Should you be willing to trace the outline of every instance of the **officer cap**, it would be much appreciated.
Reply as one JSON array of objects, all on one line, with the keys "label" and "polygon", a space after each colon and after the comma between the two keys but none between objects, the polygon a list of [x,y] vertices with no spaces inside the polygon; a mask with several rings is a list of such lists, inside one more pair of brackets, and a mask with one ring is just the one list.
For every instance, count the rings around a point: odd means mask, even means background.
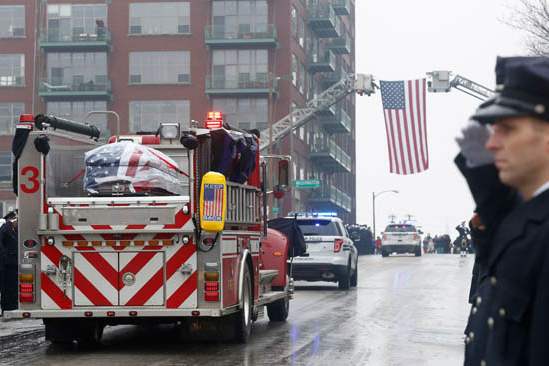
[{"label": "officer cap", "polygon": [[17,216],[17,215],[15,211],[11,211],[7,213],[3,218],[5,220],[12,220],[18,217]]},{"label": "officer cap", "polygon": [[532,116],[549,122],[549,58],[545,57],[527,57],[505,62],[504,71],[504,82],[500,94],[496,96],[492,103],[485,103],[476,111],[472,118],[484,124],[489,124],[503,118],[515,117]]}]

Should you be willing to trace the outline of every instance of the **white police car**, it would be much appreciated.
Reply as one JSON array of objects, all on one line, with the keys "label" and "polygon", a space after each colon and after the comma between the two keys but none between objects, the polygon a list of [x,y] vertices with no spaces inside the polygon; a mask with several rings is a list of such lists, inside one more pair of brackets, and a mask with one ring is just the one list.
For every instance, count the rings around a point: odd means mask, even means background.
[{"label": "white police car", "polygon": [[386,228],[382,235],[381,251],[383,257],[387,257],[390,253],[412,253],[416,256],[421,256],[422,253],[421,248],[421,236],[420,238],[421,231],[417,230],[415,226],[410,224],[400,223],[402,224],[389,224]]},{"label": "white police car", "polygon": [[292,275],[295,280],[337,282],[340,289],[346,289],[357,286],[358,268],[358,252],[343,224],[341,219],[330,213],[326,214],[303,213],[303,214],[292,215],[288,217],[296,217],[297,222],[304,236],[307,247],[307,255],[294,258]]}]

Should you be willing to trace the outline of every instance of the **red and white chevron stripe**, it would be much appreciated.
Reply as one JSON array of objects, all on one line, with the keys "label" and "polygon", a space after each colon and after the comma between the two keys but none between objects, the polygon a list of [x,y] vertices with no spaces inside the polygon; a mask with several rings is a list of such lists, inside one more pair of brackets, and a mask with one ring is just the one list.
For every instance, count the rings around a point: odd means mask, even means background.
[{"label": "red and white chevron stripe", "polygon": [[[159,246],[146,246],[139,250],[132,247],[61,247],[45,245],[42,248],[42,308],[47,309],[69,309],[73,306],[164,306],[168,308],[195,308],[197,304],[196,246],[192,244],[163,247]],[[74,260],[72,268],[74,284],[69,282],[64,289],[58,276],[47,276],[46,271],[49,265],[59,269],[59,260],[63,254]],[[186,264],[191,266],[193,270],[190,275],[181,273],[179,269]],[[130,273],[134,279],[133,283],[124,284],[123,275]],[[72,299],[72,285],[74,285],[74,299]]]}]

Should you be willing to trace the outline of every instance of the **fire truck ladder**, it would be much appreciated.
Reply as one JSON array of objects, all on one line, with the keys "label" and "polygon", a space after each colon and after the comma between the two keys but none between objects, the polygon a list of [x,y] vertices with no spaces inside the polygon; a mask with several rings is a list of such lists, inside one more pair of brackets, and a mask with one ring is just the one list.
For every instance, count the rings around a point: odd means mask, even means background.
[{"label": "fire truck ladder", "polygon": [[450,71],[442,71],[438,71],[428,72],[427,75],[431,78],[428,82],[428,91],[436,93],[439,92],[450,92],[452,87],[474,97],[483,101],[492,97],[495,93],[494,91],[478,83],[457,74],[454,77]]},{"label": "fire truck ladder", "polygon": [[318,112],[328,108],[350,94],[355,92],[361,95],[365,94],[368,95],[373,94],[375,86],[371,75],[359,74],[347,74],[344,78],[339,81],[308,102],[304,108],[296,109],[278,121],[273,123],[271,127],[261,131],[260,151],[265,150],[294,130],[302,126],[312,119]]}]

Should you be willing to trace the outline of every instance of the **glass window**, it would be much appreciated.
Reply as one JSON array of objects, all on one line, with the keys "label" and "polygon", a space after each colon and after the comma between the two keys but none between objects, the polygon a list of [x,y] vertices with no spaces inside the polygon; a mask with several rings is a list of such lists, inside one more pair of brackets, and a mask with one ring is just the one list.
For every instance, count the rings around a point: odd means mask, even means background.
[{"label": "glass window", "polygon": [[385,230],[385,232],[416,232],[416,230],[415,226],[406,224],[397,224],[393,225],[388,225]]},{"label": "glass window", "polygon": [[190,70],[190,51],[161,51],[157,52],[130,52],[130,75],[129,84],[167,84],[190,83],[191,79]]},{"label": "glass window", "polygon": [[298,63],[297,58],[295,54],[292,54],[291,59],[291,76],[292,82],[294,86],[297,86],[297,73]]},{"label": "glass window", "polygon": [[105,26],[107,23],[107,4],[82,4],[78,5],[72,4],[56,4],[54,5],[48,5],[47,24],[47,33],[49,41],[60,42],[87,39],[96,39],[105,35]]},{"label": "glass window", "polygon": [[298,220],[298,225],[305,236],[341,236],[342,234],[338,225],[330,220],[314,219],[309,220]]},{"label": "glass window", "polygon": [[297,37],[299,45],[303,48],[304,48],[305,44],[305,20],[301,17],[299,17],[297,25]]},{"label": "glass window", "polygon": [[11,181],[12,173],[12,153],[8,151],[0,151],[0,182],[2,182]]},{"label": "glass window", "polygon": [[299,64],[299,71],[298,88],[300,92],[300,93],[304,95],[305,93],[304,94],[306,83],[305,85],[306,79],[306,69],[304,64],[300,63]]},{"label": "glass window", "polygon": [[108,128],[107,117],[106,115],[99,114],[90,116],[90,118],[86,120],[87,113],[91,111],[107,111],[107,102],[103,101],[75,101],[73,102],[63,101],[61,102],[48,102],[46,106],[47,113],[56,116],[76,121],[83,122],[85,121],[97,127],[101,133],[100,137],[102,138],[110,136],[110,129]]},{"label": "glass window", "polygon": [[266,32],[268,27],[268,8],[266,0],[254,0],[256,1],[242,0],[237,1],[231,0],[214,0],[212,7],[212,21],[214,34],[218,36],[230,37],[234,37],[238,34],[254,32]]},{"label": "glass window", "polygon": [[47,60],[48,76],[46,88],[50,86],[57,87],[64,86],[71,90],[88,90],[100,88],[104,88],[108,85],[107,56],[106,52],[83,52],[81,53],[47,53]]},{"label": "glass window", "polygon": [[0,54],[0,87],[5,86],[24,86],[25,82],[25,54]]},{"label": "glass window", "polygon": [[292,6],[290,15],[291,17],[291,34],[295,37],[297,38],[298,18],[297,14],[297,10],[295,6]]},{"label": "glass window", "polygon": [[214,110],[223,112],[225,121],[231,125],[246,130],[255,128],[261,131],[266,129],[268,126],[268,98],[217,98],[213,100],[213,108]]},{"label": "glass window", "polygon": [[130,15],[129,34],[145,34],[149,35],[170,34],[191,34],[190,21],[190,2],[152,2],[150,3],[136,3],[130,4]]},{"label": "glass window", "polygon": [[21,5],[8,5],[4,6],[0,6],[0,38],[10,38],[25,37],[25,6]]},{"label": "glass window", "polygon": [[135,132],[147,131],[149,132],[156,131],[162,122],[179,122],[184,130],[190,128],[190,105],[188,100],[160,100],[158,101],[131,101],[129,105],[130,113],[130,131]]},{"label": "glass window", "polygon": [[268,81],[268,50],[245,50],[214,50],[213,55],[212,70],[214,87],[236,88],[240,85],[255,81],[264,82]]},{"label": "glass window", "polygon": [[24,103],[0,103],[0,135],[12,134],[15,130],[15,126],[17,123],[20,115],[24,113]]}]

